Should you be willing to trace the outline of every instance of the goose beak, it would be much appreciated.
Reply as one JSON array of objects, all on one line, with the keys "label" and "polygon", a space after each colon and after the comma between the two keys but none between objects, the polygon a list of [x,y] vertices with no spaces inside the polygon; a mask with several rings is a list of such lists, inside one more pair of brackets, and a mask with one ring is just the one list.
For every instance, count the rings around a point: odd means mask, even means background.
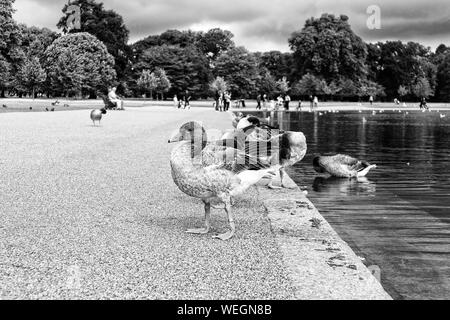
[{"label": "goose beak", "polygon": [[183,140],[183,137],[181,133],[179,132],[176,133],[170,138],[168,142],[169,144],[179,142]]}]

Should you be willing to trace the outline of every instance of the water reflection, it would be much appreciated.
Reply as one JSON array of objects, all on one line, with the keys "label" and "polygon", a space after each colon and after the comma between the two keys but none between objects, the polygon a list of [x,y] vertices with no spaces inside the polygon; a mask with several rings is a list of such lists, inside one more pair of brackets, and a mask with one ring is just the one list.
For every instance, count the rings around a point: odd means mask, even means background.
[{"label": "water reflection", "polygon": [[361,177],[350,179],[344,178],[330,177],[326,178],[322,177],[317,177],[313,183],[313,190],[322,194],[327,195],[331,197],[339,197],[343,195],[348,196],[374,196],[376,189],[376,184],[370,181],[366,177]]},{"label": "water reflection", "polygon": [[[389,112],[374,114],[367,112],[316,113],[276,112],[270,113],[272,125],[279,125],[282,130],[302,131],[308,140],[308,155],[289,173],[300,186],[309,186],[309,197],[334,228],[367,263],[380,266],[382,273],[382,284],[395,299],[450,299],[450,172],[449,168],[450,150],[450,114],[441,119],[438,112],[425,113],[409,111],[409,113]],[[378,165],[377,169],[370,172],[367,180],[326,178],[318,176],[311,165],[315,154],[346,154]]]}]

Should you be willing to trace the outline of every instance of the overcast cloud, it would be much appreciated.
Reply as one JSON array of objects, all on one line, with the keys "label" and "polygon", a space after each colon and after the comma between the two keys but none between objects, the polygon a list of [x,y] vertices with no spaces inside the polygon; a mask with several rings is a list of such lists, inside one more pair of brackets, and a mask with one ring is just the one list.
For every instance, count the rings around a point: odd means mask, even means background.
[{"label": "overcast cloud", "polygon": [[[317,17],[324,12],[348,15],[354,31],[367,42],[390,40],[417,41],[433,48],[442,43],[450,45],[450,0],[399,0],[395,2],[391,0],[363,0],[359,1],[329,0],[230,0],[226,1],[206,0],[103,0],[105,8],[114,10],[123,16],[130,31],[130,41],[133,42],[151,34],[158,34],[168,29],[180,29],[207,30],[214,27],[218,27],[229,30],[235,34],[235,42],[246,47],[252,51],[289,50],[287,40],[291,33],[302,28],[306,19],[313,16]],[[56,25],[61,15],[61,11],[67,0],[16,0],[15,7],[17,11],[14,17],[20,22],[56,30]],[[368,30],[367,25],[367,8],[371,5],[378,5],[381,9],[381,30]]]}]

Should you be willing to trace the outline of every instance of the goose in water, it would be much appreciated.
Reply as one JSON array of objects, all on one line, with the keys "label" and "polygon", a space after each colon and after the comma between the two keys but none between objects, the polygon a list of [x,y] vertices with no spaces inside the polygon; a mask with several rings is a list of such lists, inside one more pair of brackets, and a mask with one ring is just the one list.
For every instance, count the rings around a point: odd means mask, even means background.
[{"label": "goose in water", "polygon": [[269,166],[259,159],[240,150],[224,146],[219,143],[208,143],[207,132],[199,122],[190,122],[183,125],[175,135],[170,139],[168,143],[179,143],[172,152],[170,161],[172,170],[172,177],[179,190],[192,197],[203,200],[205,211],[205,227],[200,229],[193,229],[186,232],[194,234],[207,234],[210,230],[210,223],[211,205],[218,202],[224,204],[230,227],[230,231],[214,237],[225,241],[230,239],[234,236],[236,228],[231,207],[231,198],[241,194],[264,178],[272,178],[279,166]]},{"label": "goose in water", "polygon": [[328,173],[333,176],[343,178],[364,177],[373,169],[377,167],[376,165],[372,165],[368,162],[359,160],[346,155],[337,155],[333,156],[319,156],[314,158],[313,163],[314,168],[316,172],[321,173]]}]

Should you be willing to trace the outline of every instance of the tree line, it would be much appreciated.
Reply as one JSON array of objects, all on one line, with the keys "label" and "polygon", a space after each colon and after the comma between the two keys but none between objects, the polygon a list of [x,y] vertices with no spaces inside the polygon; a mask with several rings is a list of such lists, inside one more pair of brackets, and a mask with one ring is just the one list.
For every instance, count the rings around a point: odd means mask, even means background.
[{"label": "tree line", "polygon": [[60,34],[45,28],[29,27],[13,20],[14,0],[0,0],[0,93],[3,98],[7,95],[93,98],[106,93],[108,87],[117,86],[120,94],[129,97],[146,97],[162,99],[187,91],[195,98],[209,98],[217,91],[229,91],[237,98],[253,98],[260,94],[272,96],[288,93],[295,97],[314,95],[323,99],[346,100],[360,100],[373,96],[383,100],[429,98],[436,101],[450,101],[450,48],[443,44],[434,51],[416,42],[391,41],[375,43],[366,43],[352,31],[348,16],[327,14],[307,20],[302,29],[293,32],[288,41],[291,51],[250,52],[244,47],[235,45],[232,32],[218,28],[204,32],[169,30],[159,35],[152,35],[129,45],[129,31],[121,15],[94,0],[75,0],[69,4],[81,7],[81,29],[70,28],[68,6],[64,5],[58,26]]}]

